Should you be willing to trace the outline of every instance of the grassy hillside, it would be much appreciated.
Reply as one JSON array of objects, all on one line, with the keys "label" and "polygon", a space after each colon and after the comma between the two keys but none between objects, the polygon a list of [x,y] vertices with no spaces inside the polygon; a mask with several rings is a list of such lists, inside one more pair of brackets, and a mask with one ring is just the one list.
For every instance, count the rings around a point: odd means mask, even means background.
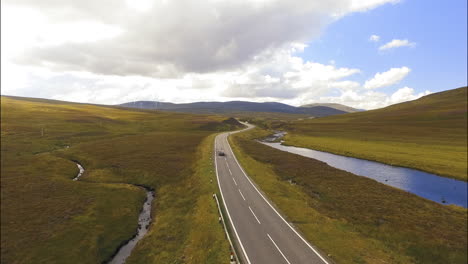
[{"label": "grassy hillside", "polygon": [[[100,263],[108,259],[122,242],[132,236],[136,230],[138,217],[145,195],[144,191],[129,184],[140,184],[152,187],[157,191],[152,211],[154,221],[147,236],[139,243],[128,263],[223,263],[229,256],[229,247],[218,221],[217,208],[210,195],[217,189],[209,180],[214,177],[209,159],[212,149],[212,136],[215,131],[203,126],[210,123],[223,123],[220,117],[149,111],[129,110],[45,100],[1,97],[1,263]],[[78,160],[87,170],[78,182],[70,180],[79,172],[72,160]]]},{"label": "grassy hillside", "polygon": [[290,133],[286,136],[286,144],[305,147],[350,156],[379,161],[389,164],[414,168],[462,180],[467,180],[467,88],[465,87],[426,96],[414,101],[394,105],[381,109],[370,111],[313,119],[291,122],[286,127]]},{"label": "grassy hillside", "polygon": [[405,263],[458,263],[462,264],[467,262],[467,210],[456,206],[444,206],[409,193],[329,166],[323,162],[271,148],[252,139],[265,137],[269,132],[256,129],[248,132],[236,134],[230,138],[235,154],[245,170],[291,222],[312,242],[337,263]]}]

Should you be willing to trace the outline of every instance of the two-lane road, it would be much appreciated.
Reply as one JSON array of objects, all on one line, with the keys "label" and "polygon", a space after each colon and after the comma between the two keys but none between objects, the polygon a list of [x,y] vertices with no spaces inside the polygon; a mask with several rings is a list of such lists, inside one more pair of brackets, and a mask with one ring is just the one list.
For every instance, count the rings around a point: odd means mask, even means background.
[{"label": "two-lane road", "polygon": [[[218,135],[215,140],[215,165],[220,190],[230,223],[234,231],[235,238],[241,250],[243,262],[247,264],[290,264],[329,263],[286,221],[257,188],[242,169],[232,151],[227,139],[232,132]],[[219,156],[217,151],[223,151],[227,156]],[[248,125],[249,129],[254,126]]]}]

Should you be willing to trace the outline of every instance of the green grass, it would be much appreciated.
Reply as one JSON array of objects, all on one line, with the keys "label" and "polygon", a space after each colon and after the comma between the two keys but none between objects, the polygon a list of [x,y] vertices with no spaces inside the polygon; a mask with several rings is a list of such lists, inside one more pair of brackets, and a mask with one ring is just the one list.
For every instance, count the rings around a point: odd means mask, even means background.
[{"label": "green grass", "polygon": [[[219,225],[216,205],[210,195],[216,191],[216,186],[209,183],[209,178],[214,176],[210,159],[212,136],[215,131],[228,128],[221,122],[224,117],[123,109],[36,99],[2,97],[1,102],[1,258],[1,263],[99,263],[108,259],[122,242],[132,236],[136,230],[138,215],[145,197],[145,192],[131,184],[142,184],[153,188],[157,191],[152,211],[154,219],[150,231],[138,245],[128,263],[222,263],[229,257],[229,246]],[[71,160],[79,160],[87,170],[78,182],[70,180],[79,172],[76,166]],[[206,241],[210,241],[210,249],[206,245]]]},{"label": "green grass", "polygon": [[137,246],[133,255],[129,259],[127,263],[221,263],[226,261],[229,254],[229,246],[218,221],[217,205],[211,196],[217,189],[213,167],[211,160],[214,140],[213,136],[206,137],[196,152],[198,161],[194,165],[195,173],[188,177],[184,181],[166,185],[158,192],[156,208],[156,223],[163,222],[164,224],[150,230],[148,237]]},{"label": "green grass", "polygon": [[309,148],[349,156],[378,161],[389,164],[413,168],[466,181],[467,173],[467,88],[465,87],[430,95],[414,101],[399,104],[376,110],[314,119],[290,122],[283,126],[289,133],[285,138],[285,144]]},{"label": "green grass", "polygon": [[286,216],[305,236],[311,242],[338,263],[467,263],[467,210],[453,206],[444,206],[366,178],[333,168],[322,162],[274,149],[251,139],[267,136],[268,131],[257,129],[244,133],[236,134],[229,139],[239,161],[249,175]]}]

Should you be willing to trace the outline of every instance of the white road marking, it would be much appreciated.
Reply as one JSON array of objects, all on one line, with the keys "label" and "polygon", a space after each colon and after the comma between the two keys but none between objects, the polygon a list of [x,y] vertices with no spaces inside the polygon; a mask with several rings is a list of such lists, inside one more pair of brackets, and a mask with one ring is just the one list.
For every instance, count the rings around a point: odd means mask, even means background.
[{"label": "white road marking", "polygon": [[274,211],[289,227],[313,252],[321,259],[324,263],[329,264],[310,244],[310,243],[305,240],[279,213],[269,202],[257,188],[250,179],[240,165],[230,146],[228,141],[226,137],[226,141],[229,147],[229,150],[234,158],[234,159],[246,178],[251,184],[257,192],[264,200]]},{"label": "white road marking", "polygon": [[261,224],[261,223],[253,211],[249,205],[249,208],[251,212],[259,224]]},{"label": "white road marking", "polygon": [[284,254],[283,253],[279,248],[277,245],[268,233],[267,234],[267,235],[277,249],[283,257],[288,264],[291,264]]},{"label": "white road marking", "polygon": [[228,168],[229,172],[232,177],[232,173],[230,169],[229,170],[229,166]]},{"label": "white road marking", "polygon": [[[218,173],[217,163],[215,160],[215,170],[218,182],[218,186],[220,190],[220,192],[223,202],[225,208],[228,215],[229,220],[232,226],[240,245],[243,253],[246,259],[247,263],[247,264],[251,264],[250,260],[247,254],[240,238],[237,232],[237,230],[234,224],[230,215],[229,210],[226,204],[221,186]],[[216,149],[216,144],[217,146],[216,137],[215,139],[215,151]]]},{"label": "white road marking", "polygon": [[237,186],[237,183],[234,178],[232,178],[236,186]]},{"label": "white road marking", "polygon": [[246,200],[244,196],[240,190],[241,189],[238,190],[244,201]]}]

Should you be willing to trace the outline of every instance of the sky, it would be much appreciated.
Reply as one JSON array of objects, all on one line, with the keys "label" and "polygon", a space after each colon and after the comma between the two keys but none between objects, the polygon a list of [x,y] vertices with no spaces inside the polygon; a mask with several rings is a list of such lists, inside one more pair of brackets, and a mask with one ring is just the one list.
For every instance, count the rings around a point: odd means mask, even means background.
[{"label": "sky", "polygon": [[273,0],[101,0],[1,0],[1,94],[103,104],[116,104],[140,100],[151,100],[180,103],[200,101],[226,101],[241,100],[261,102],[280,102],[298,106],[310,103],[339,103],[362,109],[373,109],[418,98],[425,95],[467,85],[467,0],[331,0],[327,1]]}]

